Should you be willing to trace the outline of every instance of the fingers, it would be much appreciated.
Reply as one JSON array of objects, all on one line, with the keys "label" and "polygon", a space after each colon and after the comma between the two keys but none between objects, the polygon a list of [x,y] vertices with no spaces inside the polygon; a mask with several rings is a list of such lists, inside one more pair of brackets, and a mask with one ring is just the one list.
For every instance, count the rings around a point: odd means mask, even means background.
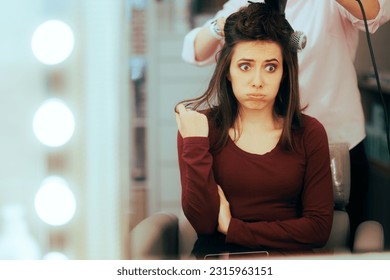
[{"label": "fingers", "polygon": [[223,192],[222,188],[218,185],[217,184],[218,189],[218,193],[220,198],[220,209],[218,217],[218,231],[224,234],[227,234],[228,228],[230,223],[231,217],[230,207],[228,202]]},{"label": "fingers", "polygon": [[[180,131],[181,124],[180,117],[178,112],[175,113],[176,122],[179,129]],[[176,111],[176,109],[174,110]]]},{"label": "fingers", "polygon": [[175,112],[178,114],[183,113],[187,111],[184,105],[184,104],[181,103],[177,105],[175,109]]},{"label": "fingers", "polygon": [[221,202],[225,202],[225,201],[227,202],[226,196],[225,196],[223,191],[221,187],[218,185],[217,184],[218,188],[218,193],[221,200]]},{"label": "fingers", "polygon": [[209,130],[208,120],[206,115],[195,110],[191,110],[186,108],[184,104],[178,104],[175,109],[176,115],[176,121],[180,132],[183,138],[190,137],[207,137]]},{"label": "fingers", "polygon": [[219,185],[217,185],[218,189],[218,192],[220,196],[225,197],[225,196],[222,189]]},{"label": "fingers", "polygon": [[186,109],[184,105],[182,104],[178,104],[175,108],[175,116],[177,125],[180,131],[181,125],[180,113],[186,112]]},{"label": "fingers", "polygon": [[175,116],[177,125],[180,131],[181,125],[181,121],[180,114],[182,114],[187,111],[187,110],[184,105],[184,104],[181,103],[179,104],[175,107]]}]

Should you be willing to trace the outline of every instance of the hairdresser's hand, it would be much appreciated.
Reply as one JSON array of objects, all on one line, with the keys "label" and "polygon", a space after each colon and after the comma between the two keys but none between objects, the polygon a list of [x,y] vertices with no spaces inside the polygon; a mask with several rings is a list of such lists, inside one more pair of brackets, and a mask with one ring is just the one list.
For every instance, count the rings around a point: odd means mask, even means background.
[{"label": "hairdresser's hand", "polygon": [[176,108],[176,120],[178,127],[180,133],[183,138],[190,137],[208,137],[209,129],[207,117],[203,114],[196,111],[190,110],[185,108],[184,104],[179,104]]},{"label": "hairdresser's hand", "polygon": [[220,199],[220,209],[218,219],[218,231],[226,235],[227,233],[231,218],[230,206],[220,186],[218,186],[218,191]]},{"label": "hairdresser's hand", "polygon": [[224,26],[226,21],[226,17],[221,17],[217,19],[217,24],[220,30],[221,30],[219,34],[220,35],[223,37],[225,36],[224,33]]}]

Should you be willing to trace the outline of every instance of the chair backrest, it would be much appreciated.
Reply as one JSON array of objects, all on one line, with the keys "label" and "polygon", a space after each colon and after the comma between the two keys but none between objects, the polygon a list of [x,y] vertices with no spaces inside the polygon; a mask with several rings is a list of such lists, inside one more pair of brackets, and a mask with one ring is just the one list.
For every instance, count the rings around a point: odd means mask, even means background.
[{"label": "chair backrest", "polygon": [[[160,212],[154,214],[143,220],[132,229],[130,237],[131,258],[139,260],[146,259],[175,259],[178,254],[178,216],[164,212]],[[190,225],[188,221],[189,227]]]},{"label": "chair backrest", "polygon": [[196,232],[191,225],[182,211],[179,217],[179,224],[178,249],[179,257],[186,259],[188,259],[189,258],[194,244],[197,239],[197,235]]},{"label": "chair backrest", "polygon": [[[350,191],[350,168],[349,147],[347,143],[333,143],[329,145],[331,170],[333,183],[334,205],[334,215],[332,228],[330,237],[325,247],[318,250],[320,252],[326,252],[331,251],[340,253],[349,251],[348,242],[350,228],[349,223],[349,216],[345,209],[349,201]],[[189,256],[193,245],[197,238],[196,232],[195,231],[190,224],[182,212],[179,218],[179,254],[185,258]]]},{"label": "chair backrest", "polygon": [[329,144],[331,166],[331,170],[333,183],[333,189],[335,209],[336,210],[346,211],[345,210],[349,202],[350,190],[350,166],[349,147],[347,143],[335,143],[335,144]]},{"label": "chair backrest", "polygon": [[339,252],[341,253],[350,251],[349,247],[350,225],[349,217],[345,207],[349,204],[350,190],[350,168],[349,145],[346,143],[335,143],[329,145],[332,177],[333,183],[334,207],[334,212],[333,223],[331,233],[327,243],[320,251],[328,251]]}]

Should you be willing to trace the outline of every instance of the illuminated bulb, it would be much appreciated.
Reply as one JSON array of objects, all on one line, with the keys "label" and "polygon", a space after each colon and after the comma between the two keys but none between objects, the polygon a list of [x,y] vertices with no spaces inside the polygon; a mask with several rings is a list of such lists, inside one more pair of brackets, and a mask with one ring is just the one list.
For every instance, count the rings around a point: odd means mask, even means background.
[{"label": "illuminated bulb", "polygon": [[74,47],[74,36],[72,31],[70,27],[66,24],[58,20],[50,20],[41,24],[34,32],[32,37],[31,46],[33,52],[37,59],[41,62],[45,64],[52,65],[60,63],[69,57]]},{"label": "illuminated bulb", "polygon": [[72,113],[66,105],[66,104],[59,99],[55,98],[52,98],[45,101],[37,111],[34,117],[33,122],[33,130],[37,138],[44,144],[51,147],[56,147],[64,145],[72,136],[74,132],[75,126],[75,121]]},{"label": "illuminated bulb", "polygon": [[57,176],[50,176],[43,181],[42,185],[36,194],[35,199],[35,209],[39,217],[45,222],[50,225],[57,226],[65,224],[70,221],[73,217],[76,210],[76,202],[73,194],[69,188],[65,180]]}]

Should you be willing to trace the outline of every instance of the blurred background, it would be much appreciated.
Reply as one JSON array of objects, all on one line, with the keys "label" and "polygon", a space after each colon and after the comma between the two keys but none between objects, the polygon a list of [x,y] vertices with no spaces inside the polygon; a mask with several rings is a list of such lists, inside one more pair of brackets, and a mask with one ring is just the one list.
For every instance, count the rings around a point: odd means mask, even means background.
[{"label": "blurred background", "polygon": [[[180,187],[176,148],[177,129],[172,108],[178,101],[201,94],[206,87],[213,67],[198,68],[184,63],[181,58],[183,36],[193,27],[201,25],[221,7],[225,1],[195,0],[2,0],[0,12],[0,226],[0,259],[130,259],[128,231],[146,216],[159,211],[180,212]],[[356,62],[367,120],[367,147],[373,172],[369,198],[370,218],[380,221],[385,229],[387,250],[390,237],[390,161],[386,153],[383,107],[372,76],[372,67],[365,35],[361,35]],[[390,23],[371,36],[384,91],[386,106],[390,105],[390,58],[388,47],[390,40]]]}]

